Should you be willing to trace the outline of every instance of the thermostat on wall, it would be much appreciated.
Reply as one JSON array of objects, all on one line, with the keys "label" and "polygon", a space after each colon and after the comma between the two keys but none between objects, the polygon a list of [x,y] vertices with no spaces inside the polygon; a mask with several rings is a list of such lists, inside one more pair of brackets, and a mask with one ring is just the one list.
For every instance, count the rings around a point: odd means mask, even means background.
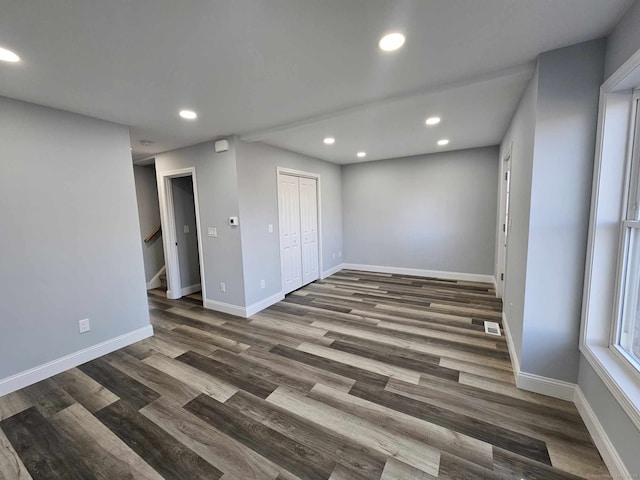
[{"label": "thermostat on wall", "polygon": [[236,226],[240,225],[239,224],[239,220],[238,217],[229,217],[229,225]]}]

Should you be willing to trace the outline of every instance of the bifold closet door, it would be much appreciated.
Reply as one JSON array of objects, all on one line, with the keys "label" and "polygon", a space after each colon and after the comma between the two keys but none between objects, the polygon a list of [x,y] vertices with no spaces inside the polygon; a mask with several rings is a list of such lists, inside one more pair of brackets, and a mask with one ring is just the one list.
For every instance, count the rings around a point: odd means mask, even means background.
[{"label": "bifold closet door", "polygon": [[300,181],[299,177],[279,173],[278,177],[279,187],[279,213],[282,272],[282,287],[285,294],[299,288],[303,285],[302,276],[302,268],[300,210]]},{"label": "bifold closet door", "polygon": [[302,283],[305,285],[319,278],[318,227],[317,198],[317,179],[299,177],[300,206],[300,214],[301,236],[302,246],[301,250],[302,258]]}]

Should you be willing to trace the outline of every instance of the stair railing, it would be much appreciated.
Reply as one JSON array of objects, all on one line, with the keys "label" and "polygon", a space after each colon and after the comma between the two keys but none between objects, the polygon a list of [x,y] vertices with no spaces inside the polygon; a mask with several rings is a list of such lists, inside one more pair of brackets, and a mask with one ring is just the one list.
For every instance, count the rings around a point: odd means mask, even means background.
[{"label": "stair railing", "polygon": [[161,232],[161,225],[159,225],[156,229],[145,238],[144,241],[146,243],[150,242],[155,236]]}]

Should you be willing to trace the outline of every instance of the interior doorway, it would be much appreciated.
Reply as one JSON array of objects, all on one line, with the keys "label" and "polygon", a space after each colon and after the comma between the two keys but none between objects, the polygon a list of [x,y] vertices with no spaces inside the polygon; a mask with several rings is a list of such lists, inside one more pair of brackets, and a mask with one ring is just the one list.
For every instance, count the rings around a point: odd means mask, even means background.
[{"label": "interior doorway", "polygon": [[508,237],[511,223],[510,212],[511,174],[511,167],[512,163],[511,158],[511,146],[503,158],[501,168],[500,212],[499,219],[500,223],[497,258],[497,267],[496,292],[498,297],[503,298],[505,293],[507,261]]},{"label": "interior doorway", "polygon": [[201,292],[203,305],[206,298],[204,276],[201,234],[197,188],[197,183],[194,168],[161,173],[158,177],[158,186],[161,209],[161,219],[164,236],[165,256],[167,283],[167,298],[176,299]]},{"label": "interior doorway", "polygon": [[286,169],[278,168],[277,174],[278,182],[278,202],[282,287],[284,295],[320,278],[321,252],[320,217],[319,213],[320,203],[320,176],[315,174]]}]

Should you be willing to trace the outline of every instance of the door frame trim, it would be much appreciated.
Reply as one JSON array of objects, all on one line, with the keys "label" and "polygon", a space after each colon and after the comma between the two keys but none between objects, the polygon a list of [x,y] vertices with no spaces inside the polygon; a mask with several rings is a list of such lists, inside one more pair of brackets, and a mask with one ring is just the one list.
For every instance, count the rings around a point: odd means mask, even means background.
[{"label": "door frame trim", "polygon": [[177,299],[182,297],[179,261],[176,248],[177,239],[175,225],[175,215],[171,180],[175,178],[192,177],[198,246],[200,276],[203,301],[203,307],[206,297],[206,285],[202,244],[202,233],[201,229],[199,199],[195,166],[187,168],[157,172],[157,179],[162,229],[167,280],[167,298]]},{"label": "door frame trim", "polygon": [[[500,161],[500,176],[499,191],[497,233],[497,250],[495,279],[496,283],[496,296],[499,298],[504,298],[506,282],[507,264],[507,254],[508,246],[504,241],[504,233],[502,229],[503,222],[506,230],[510,227],[506,225],[505,212],[507,195],[505,181],[504,177],[506,173],[512,171],[512,156],[513,144],[511,141]],[[504,280],[499,279],[502,273],[504,276]]]},{"label": "door frame trim", "polygon": [[317,203],[318,225],[318,271],[319,279],[323,279],[323,263],[322,226],[322,219],[321,174],[277,166],[276,171],[277,196],[278,218],[278,231],[279,249],[278,254],[280,259],[281,281],[281,291],[284,291],[284,281],[283,262],[281,257],[282,249],[282,237],[280,213],[280,188],[279,175],[284,174],[299,177],[310,178],[315,179],[317,183],[316,187]]}]

